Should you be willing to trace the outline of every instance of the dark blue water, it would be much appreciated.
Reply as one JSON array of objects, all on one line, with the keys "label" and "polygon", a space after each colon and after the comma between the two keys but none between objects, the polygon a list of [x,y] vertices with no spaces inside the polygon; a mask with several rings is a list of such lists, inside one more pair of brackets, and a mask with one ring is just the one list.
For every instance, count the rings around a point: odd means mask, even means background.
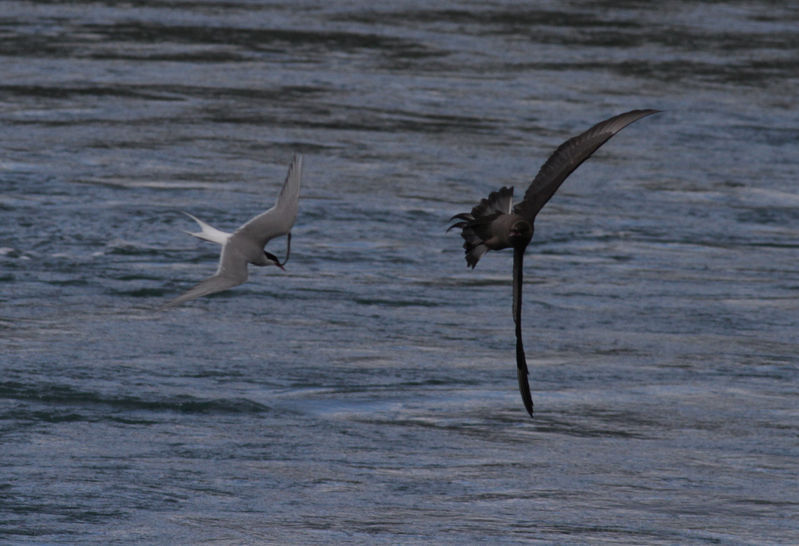
[{"label": "dark blue water", "polygon": [[[12,543],[650,543],[799,543],[799,146],[799,9],[777,2],[542,2],[532,9],[514,2],[434,3],[187,1],[175,2],[23,2],[3,0],[0,21],[0,541]],[[511,306],[511,252],[491,254],[468,271],[458,235],[444,232],[448,218],[503,185],[516,185],[518,196],[556,145],[603,119],[635,107],[664,110],[623,130],[572,176],[539,216],[526,260],[524,330],[537,416],[529,420],[517,393]],[[194,227],[183,209],[227,231],[272,205],[293,152],[306,156],[302,195],[287,271],[255,267],[247,284],[164,313],[157,307],[215,271],[219,249],[182,233]],[[268,246],[282,256],[283,240]]]}]

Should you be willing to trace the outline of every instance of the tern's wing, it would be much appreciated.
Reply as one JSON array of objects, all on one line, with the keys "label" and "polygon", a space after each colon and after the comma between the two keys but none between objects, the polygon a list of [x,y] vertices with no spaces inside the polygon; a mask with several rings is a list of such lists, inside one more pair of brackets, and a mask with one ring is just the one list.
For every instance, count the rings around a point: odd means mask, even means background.
[{"label": "tern's wing", "polygon": [[302,155],[298,154],[293,157],[288,173],[275,205],[265,212],[251,219],[237,230],[248,238],[257,241],[262,248],[271,239],[277,236],[289,233],[295,221],[297,215],[300,186],[302,171]]},{"label": "tern's wing", "polygon": [[613,117],[599,123],[583,133],[566,141],[552,154],[541,168],[526,192],[523,201],[516,205],[515,212],[532,220],[548,201],[567,177],[609,139],[628,125],[645,116],[658,112],[658,110],[647,109],[630,111]]},{"label": "tern's wing", "polygon": [[164,307],[172,307],[197,298],[232,288],[245,282],[248,276],[246,259],[228,245],[224,245],[221,253],[219,266],[215,274],[201,282],[188,291],[167,303]]},{"label": "tern's wing", "polygon": [[515,324],[516,344],[516,352],[518,383],[522,399],[525,407],[531,417],[533,416],[533,402],[529,385],[528,376],[528,369],[522,341],[521,317],[522,299],[523,269],[523,259],[525,248],[514,248],[513,273],[513,316]]}]

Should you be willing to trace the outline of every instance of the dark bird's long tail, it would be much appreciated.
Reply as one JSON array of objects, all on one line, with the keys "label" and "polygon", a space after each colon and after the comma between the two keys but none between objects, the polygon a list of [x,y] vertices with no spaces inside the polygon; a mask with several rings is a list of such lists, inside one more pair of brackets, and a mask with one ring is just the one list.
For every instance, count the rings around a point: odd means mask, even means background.
[{"label": "dark bird's long tail", "polygon": [[522,298],[523,270],[523,260],[525,249],[524,247],[518,248],[514,248],[513,273],[513,316],[515,324],[517,370],[519,387],[522,399],[525,407],[530,416],[533,417],[533,403],[528,378],[529,374],[524,351],[522,337],[521,320]]}]

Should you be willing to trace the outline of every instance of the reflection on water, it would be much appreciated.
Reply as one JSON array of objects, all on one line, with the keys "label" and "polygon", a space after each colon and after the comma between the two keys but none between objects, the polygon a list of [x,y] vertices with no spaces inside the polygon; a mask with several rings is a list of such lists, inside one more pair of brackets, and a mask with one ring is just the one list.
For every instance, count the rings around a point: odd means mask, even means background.
[{"label": "reflection on water", "polygon": [[[0,347],[0,425],[4,442],[0,535],[13,542],[209,542],[483,542],[536,540],[559,542],[796,542],[796,429],[797,274],[796,107],[799,11],[771,2],[559,3],[523,7],[511,2],[382,5],[192,1],[168,3],[4,2],[0,22],[0,212],[5,230],[0,238]],[[518,196],[552,150],[564,140],[612,114],[640,107],[665,110],[634,131],[618,135],[575,173],[542,212],[526,259],[525,332],[537,416],[530,422],[518,399],[514,366],[509,253],[486,257],[474,271],[466,269],[458,236],[444,231],[449,217],[501,185],[514,185]],[[152,311],[216,268],[218,249],[181,233],[194,227],[179,211],[188,210],[224,230],[269,206],[294,152],[305,153],[303,192],[286,273],[254,268],[248,284],[164,314]]]}]

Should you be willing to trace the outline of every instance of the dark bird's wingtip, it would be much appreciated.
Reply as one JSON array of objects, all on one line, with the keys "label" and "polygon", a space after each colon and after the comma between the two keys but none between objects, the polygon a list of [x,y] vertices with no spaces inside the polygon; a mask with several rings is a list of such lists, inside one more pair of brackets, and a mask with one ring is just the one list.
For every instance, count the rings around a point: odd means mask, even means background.
[{"label": "dark bird's wingtip", "polygon": [[[529,373],[525,355],[521,338],[520,315],[517,321],[517,338],[516,351],[517,371],[518,383],[519,389],[524,406],[531,418],[533,418],[534,410],[534,406],[529,381]],[[520,308],[515,311],[520,312]]]},{"label": "dark bird's wingtip", "polygon": [[519,369],[518,372],[518,377],[520,392],[525,408],[531,418],[534,418],[534,407],[526,371]]},{"label": "dark bird's wingtip", "polygon": [[643,117],[659,113],[662,113],[663,111],[659,109],[638,109],[640,110],[635,110],[631,112],[638,112],[642,118]]}]

